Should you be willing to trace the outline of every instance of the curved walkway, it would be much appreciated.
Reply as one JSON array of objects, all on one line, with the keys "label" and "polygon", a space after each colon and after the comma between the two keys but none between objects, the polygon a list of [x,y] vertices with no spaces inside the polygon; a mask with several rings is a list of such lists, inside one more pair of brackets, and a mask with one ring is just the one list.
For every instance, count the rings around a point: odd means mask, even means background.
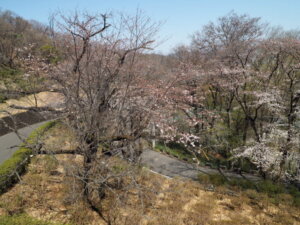
[{"label": "curved walkway", "polygon": [[[168,177],[180,177],[189,178],[195,180],[198,178],[199,173],[208,174],[216,174],[220,172],[218,170],[205,167],[199,167],[193,164],[176,159],[155,151],[151,150],[144,150],[142,154],[142,162],[146,167],[155,172],[164,175]],[[242,176],[236,173],[226,171],[222,171],[226,176],[236,178],[243,178]],[[243,174],[247,179],[255,181],[260,179],[259,177],[249,174]]]},{"label": "curved walkway", "polygon": [[[199,173],[210,174],[214,174],[219,173],[218,170],[205,167],[197,167],[196,165],[192,164],[176,159],[155,151],[147,149],[143,151],[142,156],[142,162],[146,167],[155,172],[163,175],[169,177],[181,177],[193,179],[197,179]],[[0,164],[12,156],[12,155],[18,148],[22,141],[18,137],[15,133],[9,133],[0,137]],[[43,124],[48,121],[37,123],[18,130],[20,134],[24,139],[28,137],[31,132]],[[235,173],[223,171],[225,172],[223,173],[229,177],[234,177],[241,178],[241,176]],[[256,176],[245,174],[244,176],[252,180],[256,180],[261,179]]]},{"label": "curved walkway", "polygon": [[[18,136],[13,132],[0,136],[0,164],[1,164],[6,160],[12,156],[14,152],[18,149],[18,147],[22,142]],[[19,129],[18,131],[20,135],[23,139],[27,138],[32,131],[40,126],[46,122],[45,120],[44,122],[36,123],[32,125]]]}]

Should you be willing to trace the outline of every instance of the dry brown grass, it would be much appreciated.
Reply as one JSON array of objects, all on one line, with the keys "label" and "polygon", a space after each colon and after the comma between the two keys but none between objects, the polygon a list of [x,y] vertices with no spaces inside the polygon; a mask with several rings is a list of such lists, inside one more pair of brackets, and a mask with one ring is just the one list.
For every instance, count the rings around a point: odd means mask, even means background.
[{"label": "dry brown grass", "polygon": [[[235,191],[236,195],[229,195],[227,189],[223,187],[217,188],[215,192],[205,191],[202,185],[189,180],[177,179],[169,179],[142,169],[139,174],[137,181],[140,185],[140,189],[130,187],[125,194],[118,193],[119,189],[114,192],[107,192],[100,206],[104,216],[112,225],[204,225],[225,225],[260,224],[273,225],[277,224],[292,225],[300,225],[300,209],[291,205],[291,198],[288,194],[279,196],[284,200],[277,204],[273,204],[265,194],[261,194],[252,190],[244,191]],[[26,213],[35,218],[73,224],[105,224],[103,220],[90,209],[80,197],[80,184],[67,174],[73,173],[71,166],[66,169],[65,165],[78,165],[82,163],[81,156],[60,155],[55,158],[51,156],[38,156],[33,159],[28,171],[22,178],[23,182],[16,185],[9,191],[0,197],[0,214],[9,214]],[[49,131],[47,135],[48,140],[47,147],[60,146],[66,149],[74,147],[73,139],[61,124]],[[117,159],[112,159],[112,164],[121,165],[117,169],[125,168]]]},{"label": "dry brown grass", "polygon": [[300,224],[300,215],[299,208],[294,207],[289,203],[276,205],[272,204],[266,195],[257,193],[257,199],[251,199],[248,192],[240,192],[235,196],[228,195],[222,187],[213,192],[208,192],[203,189],[203,186],[192,181],[176,179],[167,179],[161,176],[144,171],[141,175],[140,182],[147,187],[157,191],[157,193],[149,192],[145,192],[145,196],[143,196],[143,204],[137,200],[131,201],[127,199],[127,203],[114,208],[110,203],[114,201],[112,196],[109,196],[105,199],[106,203],[103,208],[107,210],[106,214],[114,213],[114,224],[122,224],[159,225],[163,224],[182,225],[199,225],[203,224],[212,225],[221,225],[226,224],[230,225],[253,224],[264,224],[268,225],[277,224]]},{"label": "dry brown grass", "polygon": [[69,202],[71,190],[73,183],[66,174],[65,167],[62,165],[67,161],[73,161],[73,163],[80,161],[79,157],[70,157],[67,155],[59,155],[55,159],[50,156],[44,155],[35,157],[29,167],[29,171],[22,177],[22,183],[17,184],[9,191],[1,196],[0,199],[2,211],[10,214],[25,213],[33,217],[45,220],[73,224],[76,220],[76,224],[101,224],[98,217],[88,208],[80,198],[76,198],[76,201]]},{"label": "dry brown grass", "polygon": [[58,122],[54,127],[50,128],[44,136],[44,142],[45,144],[44,149],[49,151],[56,150],[69,150],[67,149],[74,150],[78,145],[76,139],[72,132],[62,123]]}]

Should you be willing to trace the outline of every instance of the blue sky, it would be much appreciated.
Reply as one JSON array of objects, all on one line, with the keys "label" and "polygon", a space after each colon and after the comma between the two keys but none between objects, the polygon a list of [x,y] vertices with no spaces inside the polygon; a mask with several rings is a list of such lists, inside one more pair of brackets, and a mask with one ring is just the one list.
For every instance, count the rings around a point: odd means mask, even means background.
[{"label": "blue sky", "polygon": [[10,10],[27,19],[33,19],[41,22],[46,23],[50,13],[59,9],[66,12],[76,9],[89,11],[93,12],[98,11],[102,12],[113,11],[122,11],[130,13],[134,13],[136,8],[140,8],[155,21],[162,21],[164,22],[159,35],[165,41],[157,48],[157,52],[168,53],[175,46],[179,44],[187,44],[190,40],[190,35],[210,21],[214,21],[219,17],[224,15],[233,10],[239,14],[246,13],[254,17],[261,17],[263,21],[275,26],[281,26],[287,29],[291,29],[300,28],[300,0],[142,0],[50,0],[0,0],[0,8],[3,10]]}]

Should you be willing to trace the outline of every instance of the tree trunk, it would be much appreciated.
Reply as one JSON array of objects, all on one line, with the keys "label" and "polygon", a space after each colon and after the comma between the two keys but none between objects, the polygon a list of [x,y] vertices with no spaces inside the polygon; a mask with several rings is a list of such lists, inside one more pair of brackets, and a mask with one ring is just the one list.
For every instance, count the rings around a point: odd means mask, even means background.
[{"label": "tree trunk", "polygon": [[257,129],[256,124],[256,120],[254,119],[250,119],[250,124],[255,134],[256,141],[259,142],[260,142],[260,136]]},{"label": "tree trunk", "polygon": [[244,122],[245,122],[244,126],[243,139],[243,143],[245,146],[247,138],[247,134],[249,123],[249,121],[247,117],[246,117]]}]

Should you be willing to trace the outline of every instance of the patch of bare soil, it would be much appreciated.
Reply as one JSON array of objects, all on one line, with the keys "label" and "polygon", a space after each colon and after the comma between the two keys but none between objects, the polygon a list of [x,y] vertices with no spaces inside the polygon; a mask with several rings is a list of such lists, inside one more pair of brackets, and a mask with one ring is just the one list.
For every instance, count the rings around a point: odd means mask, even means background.
[{"label": "patch of bare soil", "polygon": [[[0,110],[4,110],[7,111],[12,114],[16,114],[19,113],[24,112],[27,110],[15,109],[8,107],[11,105],[15,105],[25,107],[31,107],[36,106],[36,101],[38,107],[52,106],[57,104],[58,103],[63,102],[63,97],[61,94],[53,92],[41,92],[34,95],[30,95],[16,99],[10,99],[5,102],[7,103],[1,103],[0,106]],[[7,113],[0,112],[0,118],[8,116],[7,115]]]}]

